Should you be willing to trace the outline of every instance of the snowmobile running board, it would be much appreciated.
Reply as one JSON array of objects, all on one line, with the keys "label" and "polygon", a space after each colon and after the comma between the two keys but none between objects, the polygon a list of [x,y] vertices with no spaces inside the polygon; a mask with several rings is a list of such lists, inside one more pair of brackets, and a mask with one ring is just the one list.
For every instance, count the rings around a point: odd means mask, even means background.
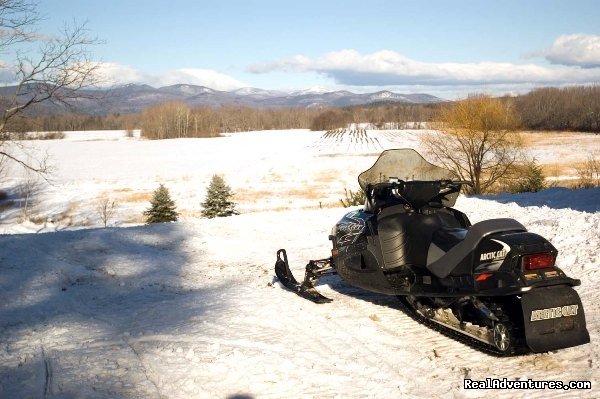
[{"label": "snowmobile running board", "polygon": [[326,297],[319,293],[314,287],[315,283],[320,277],[337,274],[332,266],[332,258],[316,260],[310,260],[306,267],[305,276],[303,282],[299,283],[294,277],[290,269],[285,249],[281,249],[277,251],[277,260],[275,266],[275,274],[284,287],[296,293],[302,297],[311,301],[319,304],[331,302],[333,300]]}]

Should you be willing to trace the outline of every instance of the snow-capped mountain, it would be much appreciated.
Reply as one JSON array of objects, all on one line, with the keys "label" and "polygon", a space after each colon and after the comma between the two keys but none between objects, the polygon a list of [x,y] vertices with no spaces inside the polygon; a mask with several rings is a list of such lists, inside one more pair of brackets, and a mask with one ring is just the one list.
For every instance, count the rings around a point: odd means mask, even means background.
[{"label": "snow-capped mountain", "polygon": [[[334,91],[321,87],[314,87],[290,92],[286,92],[249,87],[242,88],[231,91],[219,91],[208,87],[186,84],[179,84],[157,88],[147,85],[129,84],[105,90],[85,90],[81,99],[75,101],[75,107],[78,112],[92,114],[125,113],[139,112],[148,106],[168,102],[182,102],[194,107],[244,106],[258,108],[306,108],[337,107],[386,102],[409,103],[429,103],[444,102],[440,98],[427,94],[401,94],[388,91],[381,91],[374,93],[358,94],[343,90]],[[39,113],[61,113],[67,110],[59,106],[49,103],[39,107]],[[0,97],[10,96],[15,92],[15,87],[0,87]],[[100,98],[95,102],[94,97]]]},{"label": "snow-capped mountain", "polygon": [[237,89],[230,92],[242,96],[257,96],[274,97],[278,96],[285,95],[285,92],[273,90],[267,90],[258,88],[248,87]]},{"label": "snow-capped mountain", "polygon": [[314,86],[309,88],[290,92],[290,95],[297,96],[301,95],[314,94],[323,94],[327,93],[334,92],[334,90],[329,89],[319,86]]},{"label": "snow-capped mountain", "polygon": [[391,99],[398,100],[406,100],[410,102],[405,95],[395,93],[388,91],[381,91],[372,94],[368,97],[370,98],[374,101],[380,101],[393,100]]},{"label": "snow-capped mountain", "polygon": [[202,94],[213,93],[216,91],[204,86],[200,86],[184,84],[177,84],[175,85],[158,88],[160,89],[157,90],[166,93],[178,94],[185,95],[194,96]]}]

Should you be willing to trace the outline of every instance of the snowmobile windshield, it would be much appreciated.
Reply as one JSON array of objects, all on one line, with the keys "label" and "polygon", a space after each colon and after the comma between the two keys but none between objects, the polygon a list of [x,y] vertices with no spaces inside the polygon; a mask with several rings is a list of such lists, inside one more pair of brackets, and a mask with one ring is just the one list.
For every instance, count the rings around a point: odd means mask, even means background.
[{"label": "snowmobile windshield", "polygon": [[391,178],[396,178],[403,181],[429,181],[448,180],[454,178],[453,173],[446,169],[439,167],[428,162],[416,151],[412,149],[392,149],[394,150],[384,150],[371,168],[361,173],[358,177],[359,183],[363,191],[367,192],[367,186],[379,183],[389,182]]}]

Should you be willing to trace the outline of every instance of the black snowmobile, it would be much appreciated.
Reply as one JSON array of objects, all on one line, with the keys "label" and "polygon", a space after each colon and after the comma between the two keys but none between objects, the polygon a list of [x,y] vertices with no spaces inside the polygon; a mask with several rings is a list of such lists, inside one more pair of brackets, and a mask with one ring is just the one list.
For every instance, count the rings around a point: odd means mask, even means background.
[{"label": "black snowmobile", "polygon": [[348,213],[335,225],[329,238],[334,246],[330,258],[308,261],[304,281],[298,282],[292,275],[284,248],[278,251],[275,272],[280,282],[287,288],[316,303],[331,302],[314,288],[317,278],[338,273],[350,285],[379,293],[399,296],[401,308],[418,321],[480,349],[499,355],[549,351],[584,344],[590,341],[581,300],[573,287],[579,285],[581,281],[568,277],[555,263],[558,252],[546,239],[529,231],[514,219],[490,219],[472,225],[465,214],[453,208],[462,186],[471,182],[453,180],[452,172],[427,162],[413,149],[384,150],[372,167],[359,175],[358,181],[366,196],[365,208]]}]

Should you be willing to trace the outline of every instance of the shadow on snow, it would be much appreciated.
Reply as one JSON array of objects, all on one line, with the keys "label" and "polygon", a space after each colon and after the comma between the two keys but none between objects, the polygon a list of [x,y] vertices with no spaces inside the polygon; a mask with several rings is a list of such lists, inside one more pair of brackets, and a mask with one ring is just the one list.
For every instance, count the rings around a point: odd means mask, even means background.
[{"label": "shadow on snow", "polygon": [[536,193],[528,193],[485,195],[474,195],[473,198],[495,201],[503,204],[514,203],[522,207],[538,206],[536,207],[546,206],[553,209],[571,209],[584,212],[592,213],[600,211],[600,187],[585,189],[569,189],[562,187],[552,187]]},{"label": "shadow on snow", "polygon": [[[186,277],[195,270],[183,270],[194,262],[185,245],[191,230],[177,223],[164,224],[120,229],[95,229],[42,234],[0,236],[0,397],[161,397],[161,376],[150,378],[144,361],[146,345],[166,335],[163,346],[190,330],[208,329],[201,320],[208,315],[214,319],[228,304],[218,292],[227,281],[207,287],[190,284]],[[123,368],[114,357],[125,357],[129,360]]]}]

